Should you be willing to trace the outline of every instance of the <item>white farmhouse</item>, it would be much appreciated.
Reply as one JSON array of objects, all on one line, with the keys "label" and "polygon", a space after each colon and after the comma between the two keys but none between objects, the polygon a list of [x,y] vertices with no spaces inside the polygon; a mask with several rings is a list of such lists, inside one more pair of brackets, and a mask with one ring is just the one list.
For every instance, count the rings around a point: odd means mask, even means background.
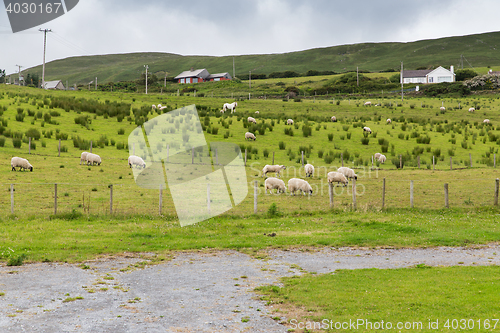
[{"label": "white farmhouse", "polygon": [[450,70],[448,70],[440,66],[433,70],[404,70],[402,75],[403,83],[432,83],[451,82],[455,82],[455,75],[453,66],[450,67]]}]

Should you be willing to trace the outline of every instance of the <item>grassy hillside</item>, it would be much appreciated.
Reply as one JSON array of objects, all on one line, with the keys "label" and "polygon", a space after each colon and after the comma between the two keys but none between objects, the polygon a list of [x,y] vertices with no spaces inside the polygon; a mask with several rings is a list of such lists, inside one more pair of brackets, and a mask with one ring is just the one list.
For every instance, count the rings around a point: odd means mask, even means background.
[{"label": "grassy hillside", "polygon": [[[400,70],[400,61],[404,61],[405,68],[412,69],[423,67],[459,65],[460,55],[464,55],[473,67],[485,67],[500,64],[500,55],[497,50],[500,46],[500,31],[482,34],[426,40],[406,43],[366,43],[320,48],[282,54],[248,55],[235,56],[236,74],[261,73],[268,74],[272,72],[289,70],[304,73],[311,70],[343,72],[355,70],[357,66],[362,70],[379,71],[390,69]],[[74,57],[48,62],[46,69],[46,80],[62,79],[72,84],[85,84],[97,78],[99,82],[135,80],[139,78],[145,64],[149,65],[150,71],[164,77],[165,71],[169,77],[191,68],[206,68],[210,73],[227,72],[232,73],[233,56],[216,57],[210,56],[185,56],[167,53],[133,53],[131,54],[122,54]],[[23,72],[41,74],[41,65]],[[469,66],[464,60],[464,68]]]}]

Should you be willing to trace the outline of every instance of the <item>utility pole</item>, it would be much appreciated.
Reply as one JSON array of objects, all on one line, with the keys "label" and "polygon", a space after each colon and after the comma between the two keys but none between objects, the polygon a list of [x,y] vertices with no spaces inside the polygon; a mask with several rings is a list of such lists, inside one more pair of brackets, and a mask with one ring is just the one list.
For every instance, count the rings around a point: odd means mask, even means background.
[{"label": "utility pole", "polygon": [[249,71],[249,89],[251,89],[251,71]]},{"label": "utility pole", "polygon": [[97,77],[95,77],[95,90],[97,90]]},{"label": "utility pole", "polygon": [[146,89],[145,90],[146,95],[147,93],[147,76],[148,72],[147,72],[149,67],[147,66],[149,65],[144,65],[144,66],[146,69],[145,82],[146,80],[145,85]]},{"label": "utility pole", "polygon": [[[16,65],[18,68],[18,75],[19,85],[21,85],[21,68],[24,66]],[[24,82],[23,80],[23,84],[24,86]]]},{"label": "utility pole", "polygon": [[167,72],[165,72],[164,85],[165,89],[166,88],[166,84]]},{"label": "utility pole", "polygon": [[47,32],[51,32],[51,29],[39,29],[40,32],[44,32],[44,48],[43,61],[42,78],[42,85],[43,89],[47,89],[45,87],[45,65],[46,47],[46,38]]},{"label": "utility pole", "polygon": [[401,61],[401,76],[400,74],[401,80],[401,96],[403,102],[403,61]]}]

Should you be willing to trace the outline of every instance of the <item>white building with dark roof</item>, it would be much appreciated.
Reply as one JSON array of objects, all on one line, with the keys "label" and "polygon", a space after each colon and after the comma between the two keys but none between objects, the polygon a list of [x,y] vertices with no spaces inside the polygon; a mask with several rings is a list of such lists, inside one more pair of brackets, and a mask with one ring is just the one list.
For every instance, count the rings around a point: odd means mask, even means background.
[{"label": "white building with dark roof", "polygon": [[402,74],[403,83],[432,83],[451,82],[455,82],[455,75],[453,66],[450,67],[450,71],[440,66],[433,70],[403,70],[403,76]]},{"label": "white building with dark roof", "polygon": [[210,74],[208,78],[207,77],[207,81],[219,81],[228,80],[232,80],[232,79],[231,75],[227,72],[224,73]]},{"label": "white building with dark roof", "polygon": [[55,81],[47,81],[46,80],[44,89],[65,90],[66,89],[63,84],[61,80],[57,80]]}]

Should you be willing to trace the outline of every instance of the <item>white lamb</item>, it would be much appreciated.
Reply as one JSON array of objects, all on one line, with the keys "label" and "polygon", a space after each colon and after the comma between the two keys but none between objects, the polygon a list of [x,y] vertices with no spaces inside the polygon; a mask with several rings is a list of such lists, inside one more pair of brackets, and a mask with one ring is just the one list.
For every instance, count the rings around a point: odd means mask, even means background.
[{"label": "white lamb", "polygon": [[260,114],[260,112],[259,111],[255,111],[255,114]]},{"label": "white lamb", "polygon": [[245,140],[254,140],[255,142],[256,138],[254,134],[250,132],[246,132],[245,135]]},{"label": "white lamb", "polygon": [[142,158],[138,156],[132,155],[128,157],[128,163],[131,169],[133,165],[144,168],[146,167],[146,164]]},{"label": "white lamb", "polygon": [[291,119],[288,119],[287,121],[287,125],[293,125],[294,123],[295,122]]},{"label": "white lamb", "polygon": [[247,120],[249,123],[251,122],[255,124],[257,124],[256,118],[255,120],[253,117],[248,117]]},{"label": "white lamb", "polygon": [[485,124],[490,124],[490,120],[488,119],[484,119],[483,122]]},{"label": "white lamb", "polygon": [[339,184],[342,184],[344,187],[348,185],[348,181],[345,176],[341,173],[332,171],[327,174],[328,181],[329,183],[333,183],[335,182]]},{"label": "white lamb", "polygon": [[153,104],[152,107],[152,109],[156,109],[156,105]]},{"label": "white lamb", "polygon": [[91,164],[93,166],[95,162],[98,165],[102,164],[101,163],[101,157],[99,155],[91,153],[88,153],[86,157],[86,159],[87,165]]},{"label": "white lamb", "polygon": [[275,172],[277,177],[279,177],[280,176],[281,170],[285,170],[286,168],[286,166],[282,165],[265,165],[263,169],[263,178],[265,175],[266,177],[268,172]]},{"label": "white lamb", "polygon": [[86,157],[88,153],[89,152],[82,152],[81,155],[80,165],[83,163],[81,162],[86,162]]},{"label": "white lamb", "polygon": [[305,168],[306,177],[312,177],[314,174],[314,166],[311,164],[306,164],[304,168]]},{"label": "white lamb", "polygon": [[297,190],[305,194],[311,194],[313,193],[312,188],[308,182],[304,180],[296,178],[293,178],[288,181],[288,185],[289,191],[293,196]]},{"label": "white lamb", "polygon": [[440,108],[441,111],[445,111],[447,109],[443,106],[441,107]]},{"label": "white lamb", "polygon": [[23,158],[18,157],[14,157],[11,159],[11,163],[12,171],[16,171],[15,167],[19,167],[19,172],[22,168],[24,170],[28,169],[31,173],[33,171],[33,167],[29,162],[28,160]]},{"label": "white lamb", "polygon": [[220,109],[220,113],[224,114],[225,112],[226,111],[222,109],[221,111]]},{"label": "white lamb", "polygon": [[353,170],[347,167],[341,167],[336,171],[341,173],[347,178],[356,179],[357,181],[357,176]]},{"label": "white lamb", "polygon": [[473,112],[476,110],[474,109],[476,108],[472,107],[470,108],[469,108],[468,112]]},{"label": "white lamb", "polygon": [[386,122],[388,123],[386,124],[391,124],[392,122],[392,121],[389,117]]},{"label": "white lamb", "polygon": [[375,153],[374,155],[374,159],[377,160],[379,159],[382,154],[380,153]]},{"label": "white lamb", "polygon": [[370,128],[368,127],[364,127],[363,130],[365,132],[367,132],[371,134],[372,132]]},{"label": "white lamb", "polygon": [[332,116],[331,119],[332,122],[337,122],[337,118],[334,116]]},{"label": "white lamb", "polygon": [[277,194],[282,193],[286,193],[286,187],[284,181],[280,179],[274,177],[270,177],[265,180],[265,192],[267,195],[267,190],[269,190],[271,194],[273,189],[277,189]]},{"label": "white lamb", "polygon": [[368,101],[363,104],[366,106],[371,106],[372,102],[371,104],[371,101]]},{"label": "white lamb", "polygon": [[384,155],[380,155],[380,157],[378,159],[379,162],[383,164],[384,164],[386,160],[386,156]]}]

